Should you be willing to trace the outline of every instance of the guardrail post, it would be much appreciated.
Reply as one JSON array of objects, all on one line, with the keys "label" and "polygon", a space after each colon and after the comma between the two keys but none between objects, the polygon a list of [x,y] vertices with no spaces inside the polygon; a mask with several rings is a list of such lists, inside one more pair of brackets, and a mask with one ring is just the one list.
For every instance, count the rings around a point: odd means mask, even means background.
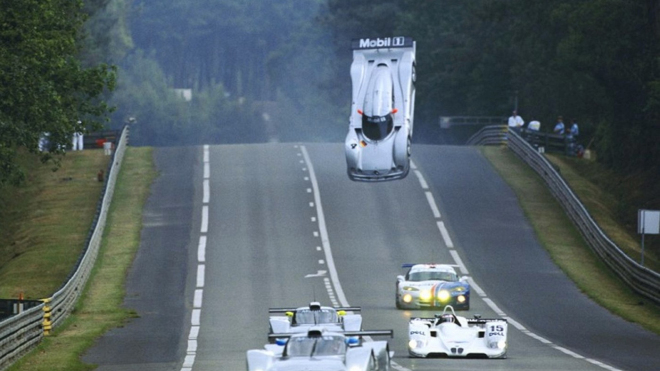
[{"label": "guardrail post", "polygon": [[52,328],[51,315],[51,308],[49,305],[51,299],[49,298],[45,299],[40,300],[45,303],[42,309],[44,314],[43,315],[42,327],[44,335],[45,336],[51,335],[50,334],[50,332]]}]

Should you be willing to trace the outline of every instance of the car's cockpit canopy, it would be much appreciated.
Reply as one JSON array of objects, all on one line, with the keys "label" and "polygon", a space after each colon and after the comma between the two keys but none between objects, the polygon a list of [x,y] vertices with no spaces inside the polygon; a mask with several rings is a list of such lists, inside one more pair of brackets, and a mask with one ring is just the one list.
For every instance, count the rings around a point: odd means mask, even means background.
[{"label": "car's cockpit canopy", "polygon": [[329,335],[314,336],[303,336],[291,337],[287,343],[283,355],[291,357],[308,357],[331,356],[345,356],[347,347],[345,337],[340,335]]}]

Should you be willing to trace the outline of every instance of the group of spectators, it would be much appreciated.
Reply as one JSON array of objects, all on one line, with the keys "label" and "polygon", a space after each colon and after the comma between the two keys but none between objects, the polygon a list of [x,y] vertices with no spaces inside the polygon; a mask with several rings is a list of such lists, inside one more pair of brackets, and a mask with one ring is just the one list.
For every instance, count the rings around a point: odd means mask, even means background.
[{"label": "group of spectators", "polygon": [[[572,120],[571,126],[567,129],[562,116],[558,116],[557,121],[553,129],[554,134],[565,136],[567,143],[567,155],[577,155],[579,156],[583,147],[577,144],[577,138],[579,134],[579,127],[576,119],[574,117]],[[508,124],[509,130],[513,130],[520,134],[525,129],[529,131],[539,132],[541,125],[540,121],[533,119],[525,128],[525,121],[518,114],[516,110],[514,110],[508,120]]]}]

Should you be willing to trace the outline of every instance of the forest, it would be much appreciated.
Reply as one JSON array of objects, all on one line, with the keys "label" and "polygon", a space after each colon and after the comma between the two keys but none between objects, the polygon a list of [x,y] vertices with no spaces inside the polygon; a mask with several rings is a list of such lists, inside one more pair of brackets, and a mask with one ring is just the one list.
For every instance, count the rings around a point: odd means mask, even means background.
[{"label": "forest", "polygon": [[[171,145],[311,141],[342,142],[346,130],[350,104],[350,40],[358,37],[409,36],[417,41],[417,85],[416,128],[437,127],[439,116],[508,116],[515,106],[525,121],[540,120],[542,131],[550,132],[558,116],[578,119],[582,143],[597,154],[598,161],[638,184],[641,193],[660,195],[660,0],[430,0],[294,0],[266,1],[212,0],[148,0],[22,1],[0,0],[0,140],[1,182],[9,181],[17,170],[12,160],[19,146],[34,152],[39,133],[49,130],[63,138],[79,128],[70,117],[79,117],[89,131],[102,125],[116,129],[131,121],[131,138],[133,145]],[[639,207],[660,209],[660,198],[652,197]]]}]

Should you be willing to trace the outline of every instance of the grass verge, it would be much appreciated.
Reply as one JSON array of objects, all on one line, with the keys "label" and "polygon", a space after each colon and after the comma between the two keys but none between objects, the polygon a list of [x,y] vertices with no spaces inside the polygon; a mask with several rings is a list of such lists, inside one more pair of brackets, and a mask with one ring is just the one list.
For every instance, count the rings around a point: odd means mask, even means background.
[{"label": "grass verge", "polygon": [[[506,147],[482,146],[482,152],[504,179],[513,189],[525,214],[533,227],[540,242],[548,251],[554,261],[576,284],[580,290],[609,311],[631,322],[637,323],[656,334],[660,334],[660,308],[645,298],[635,293],[608,268],[590,248],[558,203],[546,188],[541,178],[528,166]],[[567,180],[573,189],[589,189],[587,180],[577,176]],[[565,174],[563,166],[561,174]]]},{"label": "grass verge", "polygon": [[36,348],[9,369],[11,371],[50,371],[57,370],[68,371],[91,370],[96,366],[85,364],[81,361],[81,355],[107,330],[120,326],[128,319],[135,316],[134,312],[122,307],[125,291],[124,285],[127,272],[139,247],[142,215],[142,210],[148,196],[150,186],[156,174],[152,160],[152,149],[144,147],[129,147],[125,156],[112,203],[109,212],[99,257],[88,284],[71,316]]},{"label": "grass verge", "polygon": [[107,169],[110,157],[104,155],[103,150],[87,150],[67,153],[63,158],[61,168],[55,172],[51,171],[53,164],[42,164],[36,156],[28,153],[19,154],[20,165],[26,170],[27,181],[25,185],[17,187],[7,186],[2,188],[0,198],[0,298],[9,299],[17,299],[22,292],[26,299],[40,299],[52,295],[66,280],[84,247],[86,237],[92,223],[104,182],[97,181],[97,171]]}]

